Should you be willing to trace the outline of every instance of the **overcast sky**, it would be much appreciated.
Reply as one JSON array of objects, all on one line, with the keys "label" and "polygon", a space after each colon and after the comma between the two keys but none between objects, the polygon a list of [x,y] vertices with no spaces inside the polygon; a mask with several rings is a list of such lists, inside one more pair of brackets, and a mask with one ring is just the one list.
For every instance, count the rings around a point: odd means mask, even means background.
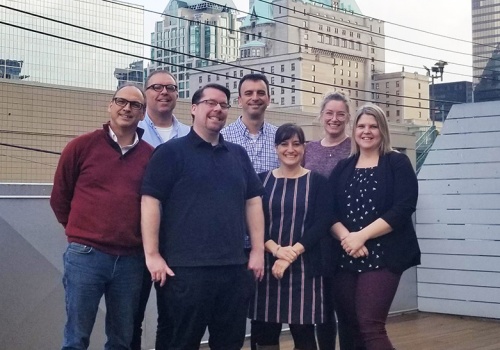
[{"label": "overcast sky", "polygon": [[[422,74],[426,74],[423,65],[430,67],[438,60],[443,60],[449,62],[445,69],[444,81],[472,80],[472,75],[471,12],[471,0],[357,0],[358,5],[364,15],[386,21],[385,29],[386,39],[386,62],[394,62],[398,65],[386,63],[386,72],[400,71],[403,63],[407,72],[417,71]],[[142,5],[147,9],[162,12],[169,0],[127,0]],[[150,43],[150,34],[154,29],[154,23],[160,19],[159,15],[145,12],[145,42]],[[248,11],[248,0],[233,0],[240,11]],[[400,38],[408,41],[435,47],[431,48],[415,44],[408,43],[388,37]],[[458,38],[468,42],[457,41],[449,38]],[[400,25],[417,29],[415,30],[406,29]],[[427,34],[421,31],[431,32],[438,35]],[[448,52],[443,49],[449,50],[457,52]]]}]

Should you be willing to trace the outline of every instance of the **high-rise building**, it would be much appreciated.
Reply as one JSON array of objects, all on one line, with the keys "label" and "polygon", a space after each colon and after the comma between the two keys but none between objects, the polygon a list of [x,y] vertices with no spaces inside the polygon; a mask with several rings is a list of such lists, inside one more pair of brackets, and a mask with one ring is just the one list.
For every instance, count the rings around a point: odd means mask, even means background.
[{"label": "high-rise building", "polygon": [[24,79],[28,77],[23,75],[20,74],[23,66],[23,61],[14,60],[6,59],[0,59],[0,78],[9,79]]},{"label": "high-rise building", "polygon": [[487,101],[500,100],[500,0],[472,0],[472,29],[473,51],[473,72],[475,88],[474,95],[474,101],[478,102]]},{"label": "high-rise building", "polygon": [[[131,60],[131,56],[143,57],[143,46],[129,41],[143,42],[144,20],[143,7],[118,1],[87,0],[83,1],[51,0],[42,1],[36,0],[11,1],[0,0],[0,22],[0,58],[9,62],[21,62],[24,81],[89,88],[112,90],[116,88],[114,73],[115,67],[127,67]],[[114,35],[119,38],[112,37],[106,34]],[[92,32],[87,29],[103,33]]]},{"label": "high-rise building", "polygon": [[127,83],[136,83],[142,86],[144,82],[144,65],[142,60],[130,63],[127,68],[116,68],[114,72],[115,77],[118,81],[117,87],[121,87],[123,85]]},{"label": "high-rise building", "polygon": [[385,111],[387,118],[389,122],[398,124],[402,123],[419,125],[423,126],[432,124],[429,118],[429,76],[402,71],[374,75],[372,85],[372,101]]},{"label": "high-rise building", "polygon": [[429,87],[430,94],[432,95],[434,101],[432,111],[434,120],[439,121],[445,121],[448,114],[454,104],[467,103],[473,102],[472,98],[473,92],[473,83],[468,81],[461,81],[459,82],[455,82],[435,84]]},{"label": "high-rise building", "polygon": [[215,0],[208,2],[201,0],[170,0],[164,11],[163,20],[156,23],[155,31],[152,35],[151,64],[149,68],[149,72],[160,69],[166,69],[177,78],[180,98],[190,98],[189,74],[194,71],[189,68],[201,68],[212,64],[212,60],[223,62],[236,60],[239,54],[238,50],[240,37],[238,32],[239,24],[235,5],[232,0]]},{"label": "high-rise building", "polygon": [[195,88],[211,79],[219,79],[223,77],[233,96],[237,96],[237,86],[235,82],[242,75],[253,71],[266,73],[271,84],[271,108],[290,108],[313,112],[318,112],[323,93],[335,90],[341,90],[348,94],[355,102],[356,106],[370,99],[372,75],[384,72],[385,46],[383,22],[365,17],[359,14],[359,9],[354,1],[312,1],[276,0],[271,3],[266,1],[255,0],[250,2],[249,14],[243,19],[240,29],[241,33],[240,59],[234,62],[206,67],[203,72],[192,72],[190,82]]}]

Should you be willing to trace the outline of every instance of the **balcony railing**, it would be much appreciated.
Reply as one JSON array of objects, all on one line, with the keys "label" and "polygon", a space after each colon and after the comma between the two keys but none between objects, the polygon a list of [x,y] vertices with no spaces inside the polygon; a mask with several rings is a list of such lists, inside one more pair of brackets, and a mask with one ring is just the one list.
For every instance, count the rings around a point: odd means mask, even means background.
[{"label": "balcony railing", "polygon": [[425,160],[427,155],[439,133],[435,126],[431,126],[416,140],[416,150],[417,158],[416,163],[417,173],[418,173]]}]

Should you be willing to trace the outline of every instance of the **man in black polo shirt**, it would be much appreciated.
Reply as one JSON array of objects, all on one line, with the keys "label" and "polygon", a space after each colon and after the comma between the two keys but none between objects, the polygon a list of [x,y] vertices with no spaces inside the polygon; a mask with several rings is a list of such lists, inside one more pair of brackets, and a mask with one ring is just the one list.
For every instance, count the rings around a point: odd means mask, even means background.
[{"label": "man in black polo shirt", "polygon": [[[249,290],[246,268],[252,270],[256,279],[262,279],[264,260],[264,222],[261,197],[263,189],[246,152],[241,146],[224,141],[219,132],[225,124],[229,108],[230,92],[225,87],[215,84],[208,84],[193,95],[192,102],[193,127],[187,136],[165,143],[157,148],[147,168],[142,188],[142,233],[147,265],[153,280],[167,285],[165,295],[169,320],[169,344],[160,345],[171,350],[184,350],[197,349],[208,325],[210,335],[209,344],[212,349],[237,350],[243,346],[245,331],[247,307],[246,302]],[[241,243],[248,226],[252,247],[248,262]]]}]

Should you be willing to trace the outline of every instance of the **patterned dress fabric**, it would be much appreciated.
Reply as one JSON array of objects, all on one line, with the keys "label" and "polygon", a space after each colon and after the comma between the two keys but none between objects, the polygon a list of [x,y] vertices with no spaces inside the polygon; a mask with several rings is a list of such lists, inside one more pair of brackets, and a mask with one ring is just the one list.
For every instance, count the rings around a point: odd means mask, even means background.
[{"label": "patterned dress fabric", "polygon": [[[306,272],[311,268],[303,254],[286,270],[281,280],[276,279],[272,274],[272,268],[276,259],[270,254],[266,252],[265,261],[265,278],[257,284],[256,292],[250,307],[250,317],[255,320],[267,322],[298,324],[317,324],[325,322],[325,317],[323,307],[323,280],[321,276],[312,277],[312,274]],[[306,217],[311,203],[311,172],[295,179],[275,178],[270,171],[264,181],[265,193],[263,200],[266,219],[266,239],[270,239],[282,246],[294,245],[304,234]]]},{"label": "patterned dress fabric", "polygon": [[[349,213],[347,216],[348,223],[346,227],[350,232],[357,232],[377,219],[380,215],[375,205],[375,193],[377,190],[377,183],[375,174],[377,167],[371,168],[356,168],[352,178],[343,195],[343,199],[347,206]],[[339,261],[339,267],[347,271],[359,273],[379,269],[385,266],[382,259],[384,253],[382,245],[370,240],[365,243],[369,253],[368,257],[354,258],[345,253],[341,254]]]}]

